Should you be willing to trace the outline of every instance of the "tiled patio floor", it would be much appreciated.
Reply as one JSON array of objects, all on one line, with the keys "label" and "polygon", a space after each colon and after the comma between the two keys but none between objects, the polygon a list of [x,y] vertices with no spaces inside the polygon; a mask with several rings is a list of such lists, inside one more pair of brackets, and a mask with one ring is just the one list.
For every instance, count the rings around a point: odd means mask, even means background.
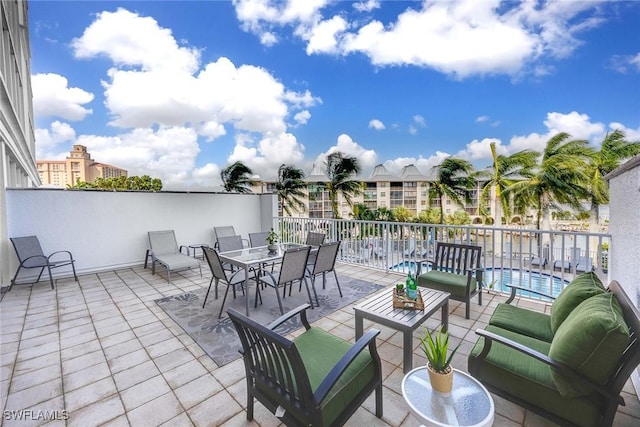
[{"label": "tiled patio floor", "polygon": [[[246,422],[244,368],[241,359],[219,368],[197,344],[154,303],[155,299],[208,286],[210,276],[189,273],[172,275],[174,283],[169,285],[163,275],[153,275],[141,267],[80,276],[80,283],[67,279],[58,280],[56,290],[51,290],[46,281],[34,286],[15,286],[0,303],[0,392],[3,411],[2,425],[94,426],[98,425],[121,426],[278,426],[278,419],[257,403],[254,422]],[[401,394],[402,366],[402,336],[395,331],[376,325],[382,331],[378,343],[384,374],[384,417],[380,420],[373,415],[374,403],[373,396],[355,413],[347,426],[416,426],[420,424],[409,412]],[[466,370],[466,358],[476,338],[473,330],[484,326],[497,303],[504,300],[503,296],[484,295],[484,306],[472,305],[472,318],[465,321],[462,306],[455,302],[451,303],[450,329],[456,341],[464,340],[453,361],[457,368]],[[494,396],[496,407],[495,426],[544,426],[552,424],[522,408]],[[349,306],[318,321],[314,324],[352,341],[355,337],[353,309]],[[640,405],[630,382],[625,388],[624,398],[628,405],[619,409],[614,426],[640,426]],[[401,275],[346,265],[338,265],[338,273],[389,285],[403,279]],[[414,367],[426,363],[414,339]],[[440,322],[438,313],[426,324],[433,328]],[[16,420],[13,411],[32,410],[21,414],[28,420]],[[528,301],[529,305],[545,310],[543,305]]]}]

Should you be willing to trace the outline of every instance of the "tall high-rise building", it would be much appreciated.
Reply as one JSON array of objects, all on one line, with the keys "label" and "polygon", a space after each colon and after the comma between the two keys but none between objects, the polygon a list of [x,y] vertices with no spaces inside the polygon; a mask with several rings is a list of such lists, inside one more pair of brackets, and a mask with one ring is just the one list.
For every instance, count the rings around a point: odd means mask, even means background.
[{"label": "tall high-rise building", "polygon": [[6,187],[38,187],[40,182],[35,163],[35,145],[30,63],[31,52],[29,43],[27,1],[0,1],[0,181],[0,286],[9,283],[9,261],[10,245],[7,234],[6,195]]},{"label": "tall high-rise building", "polygon": [[93,160],[88,152],[86,147],[82,145],[74,145],[72,150],[65,160],[40,160],[36,161],[38,173],[43,184],[62,187],[69,185],[74,185],[79,181],[90,182],[94,182],[96,178],[108,178],[124,176],[128,174],[127,170]]}]

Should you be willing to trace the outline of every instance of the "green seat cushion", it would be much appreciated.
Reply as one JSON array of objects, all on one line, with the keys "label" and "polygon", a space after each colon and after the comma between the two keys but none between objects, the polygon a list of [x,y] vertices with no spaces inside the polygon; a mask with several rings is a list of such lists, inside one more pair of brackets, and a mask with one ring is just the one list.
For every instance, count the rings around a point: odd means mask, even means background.
[{"label": "green seat cushion", "polygon": [[[602,406],[596,397],[590,396],[583,398],[573,398],[561,396],[555,386],[548,365],[518,351],[494,342],[485,360],[478,358],[484,345],[484,338],[480,337],[468,357],[468,370],[473,373],[473,376],[489,388],[503,391],[535,406],[543,408],[557,416],[582,426],[596,426]],[[547,354],[550,344],[542,341],[488,324],[486,330],[512,340],[543,353]]]},{"label": "green seat cushion", "polygon": [[[622,353],[629,343],[629,330],[624,320],[622,310],[614,294],[610,293],[604,293],[587,299],[575,308],[558,329],[551,344],[549,356],[559,362],[567,365],[596,383],[601,385],[605,384],[618,363]],[[552,369],[552,375],[554,382],[562,395],[569,396],[579,396],[591,393],[590,389]]]},{"label": "green seat cushion", "polygon": [[[330,371],[345,353],[351,348],[352,344],[321,329],[313,327],[294,339],[295,345],[302,359],[309,378],[311,387],[314,392]],[[349,366],[329,392],[326,399],[321,403],[323,425],[331,425],[336,418],[350,405],[354,397],[360,394],[376,378],[376,368],[375,363],[368,350],[364,350],[356,358],[353,363]]]},{"label": "green seat cushion", "polygon": [[[417,277],[417,285],[445,292],[449,292],[454,299],[466,297],[466,289],[468,277],[465,275],[452,273],[443,271],[434,270],[422,274]],[[472,278],[470,288],[470,293],[476,292],[477,282],[475,278]]]},{"label": "green seat cushion", "polygon": [[558,296],[552,305],[551,310],[551,323],[552,331],[555,333],[563,322],[576,307],[585,300],[593,296],[601,294],[605,292],[604,286],[596,274],[592,272],[588,272],[580,275],[573,279],[570,283]]},{"label": "green seat cushion", "polygon": [[551,326],[550,316],[540,312],[519,307],[510,304],[500,303],[496,308],[489,321],[489,324],[550,343],[553,338],[553,334]]}]

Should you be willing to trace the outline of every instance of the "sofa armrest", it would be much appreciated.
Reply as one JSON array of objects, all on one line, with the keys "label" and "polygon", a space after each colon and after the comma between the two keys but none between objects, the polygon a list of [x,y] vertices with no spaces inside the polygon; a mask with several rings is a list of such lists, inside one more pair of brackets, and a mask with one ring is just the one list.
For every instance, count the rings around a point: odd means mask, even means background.
[{"label": "sofa armrest", "polygon": [[593,382],[576,371],[569,366],[561,363],[540,352],[514,341],[483,329],[477,329],[476,334],[484,338],[484,346],[481,352],[478,356],[478,359],[485,359],[489,352],[494,341],[518,351],[546,364],[560,372],[564,375],[587,386],[602,395],[611,400],[615,401],[624,406],[624,399],[619,395],[614,394],[607,389]]},{"label": "sofa armrest", "polygon": [[554,300],[557,298],[553,296],[533,289],[510,284],[505,286],[511,287],[511,292],[509,297],[505,303],[510,304],[514,300],[516,296],[518,291],[524,291]]}]

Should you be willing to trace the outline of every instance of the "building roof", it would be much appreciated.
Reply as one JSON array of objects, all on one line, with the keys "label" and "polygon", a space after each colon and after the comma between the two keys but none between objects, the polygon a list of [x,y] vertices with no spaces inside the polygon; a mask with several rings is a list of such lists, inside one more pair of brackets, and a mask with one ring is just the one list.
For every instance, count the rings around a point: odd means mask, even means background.
[{"label": "building roof", "polygon": [[427,177],[419,171],[415,165],[410,164],[402,168],[401,175],[402,180],[407,181],[423,181],[427,180]]},{"label": "building roof", "polygon": [[318,168],[316,164],[314,162],[311,172],[305,177],[304,181],[307,182],[329,182],[328,178],[322,169]]}]

